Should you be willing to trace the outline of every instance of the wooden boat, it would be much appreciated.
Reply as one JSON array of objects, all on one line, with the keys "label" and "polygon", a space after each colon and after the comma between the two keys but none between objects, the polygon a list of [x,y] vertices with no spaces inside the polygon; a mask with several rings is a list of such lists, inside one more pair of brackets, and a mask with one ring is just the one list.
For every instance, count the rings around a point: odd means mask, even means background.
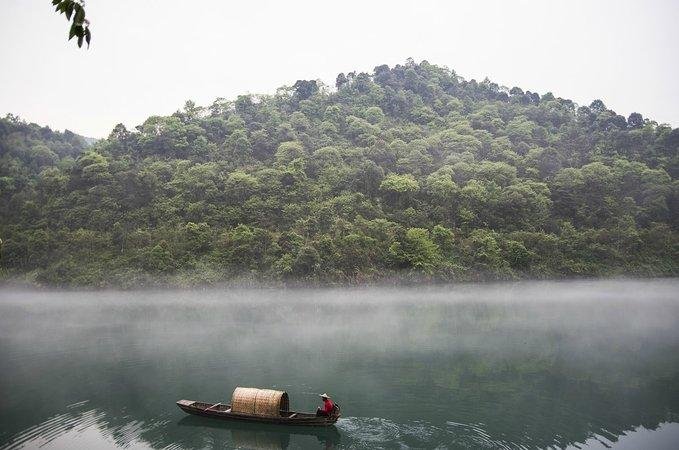
[{"label": "wooden boat", "polygon": [[180,400],[176,403],[180,409],[189,414],[215,418],[219,419],[300,426],[328,426],[336,423],[341,414],[338,404],[330,416],[318,416],[313,413],[289,411],[289,400],[286,392],[266,389],[249,388],[237,387],[233,392],[231,404],[211,403],[189,400]]}]

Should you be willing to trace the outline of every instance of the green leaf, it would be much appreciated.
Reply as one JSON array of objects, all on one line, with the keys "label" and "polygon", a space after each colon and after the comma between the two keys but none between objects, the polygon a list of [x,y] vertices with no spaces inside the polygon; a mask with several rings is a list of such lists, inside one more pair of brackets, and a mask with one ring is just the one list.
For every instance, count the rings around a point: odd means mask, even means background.
[{"label": "green leaf", "polygon": [[56,5],[62,1],[63,0],[52,0],[52,5]]},{"label": "green leaf", "polygon": [[70,28],[69,35],[69,40],[71,40],[76,34],[76,25],[77,24],[73,23]]},{"label": "green leaf", "polygon": [[80,24],[84,21],[85,17],[85,12],[83,8],[79,5],[75,5],[75,15],[73,21],[79,24]]},{"label": "green leaf", "polygon": [[83,41],[83,36],[79,36],[78,39],[78,46],[79,48],[82,47]]},{"label": "green leaf", "polygon": [[69,4],[66,10],[66,15],[68,20],[72,19],[71,18],[72,13],[73,13],[74,6],[71,2],[71,4]]},{"label": "green leaf", "polygon": [[89,49],[91,38],[91,34],[89,28],[85,28],[85,39],[87,43]]}]

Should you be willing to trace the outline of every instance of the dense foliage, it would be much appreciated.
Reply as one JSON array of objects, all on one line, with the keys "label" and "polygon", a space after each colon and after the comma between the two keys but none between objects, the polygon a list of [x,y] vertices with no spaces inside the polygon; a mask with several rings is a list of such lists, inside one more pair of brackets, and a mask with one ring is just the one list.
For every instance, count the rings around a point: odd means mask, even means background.
[{"label": "dense foliage", "polygon": [[231,102],[220,98],[207,108],[190,103],[170,117],[151,116],[133,132],[118,124],[107,138],[89,147],[73,133],[60,134],[8,117],[0,122],[0,195],[2,266],[5,276],[26,275],[42,284],[129,285],[160,282],[197,283],[237,279],[360,282],[386,278],[455,280],[608,275],[676,275],[679,271],[679,130],[649,120],[634,112],[625,120],[596,99],[588,108],[547,93],[542,95],[515,87],[509,90],[489,81],[466,81],[448,69],[410,60],[404,65],[376,67],[373,73],[340,74],[333,90],[316,81],[301,80],[268,96],[243,95]]}]

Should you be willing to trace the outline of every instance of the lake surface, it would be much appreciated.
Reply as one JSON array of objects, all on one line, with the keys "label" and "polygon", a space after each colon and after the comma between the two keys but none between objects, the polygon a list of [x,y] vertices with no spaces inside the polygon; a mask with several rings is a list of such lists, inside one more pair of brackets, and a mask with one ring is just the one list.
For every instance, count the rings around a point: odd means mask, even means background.
[{"label": "lake surface", "polygon": [[[90,449],[231,448],[553,448],[676,449],[679,442],[679,280],[546,282],[406,288],[378,288],[322,290],[230,290],[102,292],[38,292],[0,289],[0,448]],[[342,406],[343,416],[335,427],[321,430],[227,423],[183,414],[174,403],[179,399],[229,402],[232,390],[238,385],[278,388],[289,392],[292,409],[313,411],[319,404],[318,393],[327,391]]]}]

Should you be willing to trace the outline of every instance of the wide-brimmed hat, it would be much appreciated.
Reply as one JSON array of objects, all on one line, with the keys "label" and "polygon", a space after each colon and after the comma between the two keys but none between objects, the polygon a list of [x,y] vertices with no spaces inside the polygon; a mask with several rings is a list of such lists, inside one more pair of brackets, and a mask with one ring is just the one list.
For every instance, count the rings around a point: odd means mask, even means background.
[{"label": "wide-brimmed hat", "polygon": [[327,393],[324,393],[319,396],[322,398],[330,398]]}]

